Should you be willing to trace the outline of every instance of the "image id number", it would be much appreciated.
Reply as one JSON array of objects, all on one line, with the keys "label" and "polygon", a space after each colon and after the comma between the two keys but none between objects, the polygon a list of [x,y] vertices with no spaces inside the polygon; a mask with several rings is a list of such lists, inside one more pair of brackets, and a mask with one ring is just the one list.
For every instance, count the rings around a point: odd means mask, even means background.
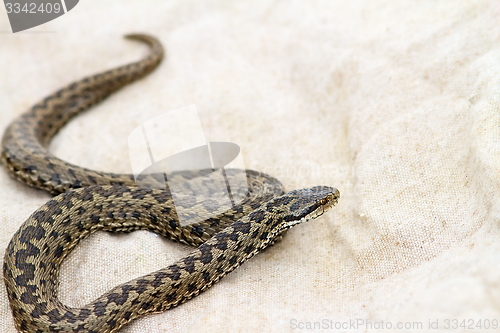
[{"label": "image id number", "polygon": [[22,7],[20,3],[4,3],[8,14],[13,13],[22,13],[20,12],[33,14],[40,13],[59,13],[62,9],[61,4],[57,3],[54,4],[50,3],[42,3],[41,4],[31,3],[25,3]]},{"label": "image id number", "polygon": [[480,320],[468,319],[469,320],[463,319],[461,322],[457,319],[449,320],[451,319],[444,319],[444,329],[459,329],[457,328],[468,329],[497,329],[498,327],[498,320],[496,319],[491,320],[487,319]]}]

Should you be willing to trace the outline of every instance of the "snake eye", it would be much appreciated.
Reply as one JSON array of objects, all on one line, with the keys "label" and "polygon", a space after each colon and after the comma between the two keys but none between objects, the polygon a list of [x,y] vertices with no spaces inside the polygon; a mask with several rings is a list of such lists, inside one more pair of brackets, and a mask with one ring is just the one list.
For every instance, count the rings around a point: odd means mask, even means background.
[{"label": "snake eye", "polygon": [[321,199],[319,203],[322,205],[326,205],[328,201],[327,199]]}]

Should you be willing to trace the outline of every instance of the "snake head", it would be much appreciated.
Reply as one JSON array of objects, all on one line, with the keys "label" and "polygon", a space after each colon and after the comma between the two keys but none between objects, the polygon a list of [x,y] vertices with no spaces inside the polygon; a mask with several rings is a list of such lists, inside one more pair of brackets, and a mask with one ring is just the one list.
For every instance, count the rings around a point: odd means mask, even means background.
[{"label": "snake head", "polygon": [[274,216],[273,220],[278,222],[272,224],[268,239],[268,245],[272,245],[281,238],[284,232],[295,225],[305,222],[318,217],[323,214],[337,203],[340,197],[340,192],[335,188],[324,186],[317,186],[315,187],[296,190],[289,192],[269,202],[265,205],[267,210]]},{"label": "snake head", "polygon": [[283,218],[282,228],[286,230],[297,224],[311,220],[320,216],[336,204],[340,196],[340,192],[335,188],[324,186],[317,186],[310,188],[295,190],[285,194],[293,198],[286,207],[289,208],[288,215]]}]

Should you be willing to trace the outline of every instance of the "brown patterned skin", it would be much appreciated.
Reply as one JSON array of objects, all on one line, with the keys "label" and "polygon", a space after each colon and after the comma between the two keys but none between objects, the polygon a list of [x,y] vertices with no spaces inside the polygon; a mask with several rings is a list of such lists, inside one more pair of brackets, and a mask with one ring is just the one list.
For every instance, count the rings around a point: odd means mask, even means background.
[{"label": "brown patterned skin", "polygon": [[[22,332],[115,332],[134,319],[145,314],[164,311],[196,296],[245,261],[280,238],[289,227],[321,215],[338,201],[339,193],[336,189],[322,186],[284,193],[281,183],[272,177],[255,171],[226,170],[227,177],[235,177],[244,171],[248,185],[248,193],[234,193],[245,198],[239,205],[206,220],[185,226],[180,226],[169,190],[165,190],[137,187],[133,176],[98,172],[69,164],[50,154],[47,147],[52,137],[74,115],[89,108],[123,86],[146,75],[160,63],[163,55],[161,44],[154,37],[143,35],[131,35],[127,37],[149,43],[152,53],[143,60],[78,81],[49,96],[11,124],[3,136],[1,161],[15,178],[27,184],[58,195],[34,212],[14,235],[6,251],[4,261],[4,279],[17,329]],[[177,241],[197,247],[192,253],[166,268],[133,280],[114,288],[94,301],[80,309],[68,308],[57,299],[59,270],[62,262],[80,241],[95,231],[128,232],[140,229],[149,230]],[[207,217],[217,210],[217,202],[206,200],[195,206],[192,215]],[[197,176],[196,172],[180,172],[177,176],[186,179]],[[192,188],[193,193],[204,192],[205,197],[211,193],[209,188]],[[151,175],[150,184],[154,187],[155,177]]]},{"label": "brown patterned skin", "polygon": [[136,185],[133,175],[126,175],[98,172],[67,163],[52,155],[47,149],[50,142],[59,129],[73,117],[100,102],[114,92],[126,85],[147,75],[161,63],[164,54],[163,47],[157,39],[151,36],[139,34],[126,35],[126,38],[143,42],[150,46],[151,52],[147,57],[139,61],[79,80],[59,90],[33,106],[30,110],[11,123],[5,132],[2,141],[1,161],[15,178],[28,185],[43,189],[53,194],[60,194],[71,188],[77,188],[93,185]]},{"label": "brown patterned skin", "polygon": [[216,234],[191,253],[168,267],[117,286],[94,301],[79,309],[67,307],[57,299],[58,277],[61,264],[78,242],[93,232],[100,230],[123,232],[144,229],[172,238],[178,237],[177,220],[167,213],[174,208],[165,191],[118,186],[93,186],[69,191],[54,198],[35,212],[21,227],[12,239],[6,251],[4,266],[4,276],[10,302],[17,328],[23,332],[114,332],[132,320],[145,314],[165,311],[190,299],[211,286],[246,260],[265,248],[287,229],[296,224],[321,215],[338,201],[339,194],[336,189],[321,186],[313,188],[293,191],[269,201]]}]

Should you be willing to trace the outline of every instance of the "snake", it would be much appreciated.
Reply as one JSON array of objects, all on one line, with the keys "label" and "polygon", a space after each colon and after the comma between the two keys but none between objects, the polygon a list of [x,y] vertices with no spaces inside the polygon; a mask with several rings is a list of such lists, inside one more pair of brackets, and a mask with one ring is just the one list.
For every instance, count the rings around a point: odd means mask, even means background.
[{"label": "snake", "polygon": [[[181,225],[175,208],[184,203],[174,202],[170,188],[157,188],[158,175],[149,175],[150,181],[139,186],[134,176],[96,171],[74,165],[58,158],[49,152],[50,140],[71,118],[95,105],[124,86],[149,74],[160,64],[165,52],[159,40],[147,34],[129,34],[126,38],[148,44],[150,53],[140,60],[72,83],[50,95],[13,121],[4,133],[0,160],[12,177],[25,184],[49,192],[54,196],[29,217],[14,234],[5,252],[3,267],[4,280],[15,325],[19,332],[84,332],[89,333],[116,332],[135,319],[148,314],[162,312],[181,304],[203,292],[250,258],[279,241],[286,231],[296,225],[322,215],[339,201],[340,194],[337,189],[327,186],[318,186],[285,192],[282,185],[277,179],[258,171],[230,169],[224,171],[226,179],[243,175],[248,186],[238,194],[243,200],[221,212],[217,212],[218,203],[209,185],[189,189],[188,194],[203,192],[206,199],[195,201],[192,195],[186,195],[185,206],[193,208],[193,215],[204,219],[199,222]],[[62,263],[82,240],[96,231],[131,232],[136,230],[147,230],[179,242],[195,247],[190,253],[167,267],[116,286],[93,301],[79,308],[65,306],[58,298],[59,276]],[[178,172],[177,177],[188,180],[200,176],[195,171]]]}]

